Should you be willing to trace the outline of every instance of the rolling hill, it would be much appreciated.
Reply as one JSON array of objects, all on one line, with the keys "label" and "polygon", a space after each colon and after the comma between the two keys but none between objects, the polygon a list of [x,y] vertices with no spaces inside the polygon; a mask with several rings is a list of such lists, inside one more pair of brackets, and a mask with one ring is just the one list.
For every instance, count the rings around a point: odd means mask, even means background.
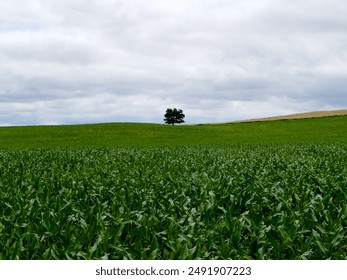
[{"label": "rolling hill", "polygon": [[251,144],[298,143],[347,142],[347,115],[330,116],[326,113],[318,117],[319,113],[301,114],[300,119],[277,117],[272,121],[259,121],[249,121],[234,123],[189,125],[175,126],[160,124],[136,123],[119,123],[47,126],[0,127],[0,149],[10,150],[15,149],[38,149],[61,148],[100,147],[172,147],[190,145],[228,145]]},{"label": "rolling hill", "polygon": [[343,109],[345,110],[339,110],[321,111],[317,111],[300,113],[294,114],[277,116],[273,117],[263,118],[259,118],[246,120],[238,121],[236,122],[244,122],[265,121],[274,121],[279,120],[300,119],[311,118],[337,116],[346,115],[347,115],[347,109]]}]

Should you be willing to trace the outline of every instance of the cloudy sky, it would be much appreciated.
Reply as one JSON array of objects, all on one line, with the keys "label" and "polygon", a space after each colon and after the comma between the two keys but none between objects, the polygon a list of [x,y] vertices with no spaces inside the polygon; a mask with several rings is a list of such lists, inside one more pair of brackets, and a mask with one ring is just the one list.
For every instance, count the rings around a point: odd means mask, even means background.
[{"label": "cloudy sky", "polygon": [[219,122],[319,110],[347,109],[347,3],[343,0],[128,0],[0,0],[0,125],[61,124],[109,122],[145,122],[162,123],[166,107],[183,109],[188,123]]}]

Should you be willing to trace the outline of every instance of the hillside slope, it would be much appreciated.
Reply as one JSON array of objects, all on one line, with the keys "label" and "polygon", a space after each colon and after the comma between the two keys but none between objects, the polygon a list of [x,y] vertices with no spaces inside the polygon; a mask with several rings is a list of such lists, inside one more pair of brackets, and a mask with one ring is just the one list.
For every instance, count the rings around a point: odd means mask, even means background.
[{"label": "hillside slope", "polygon": [[246,122],[267,121],[284,120],[295,119],[299,119],[327,117],[334,116],[338,116],[347,115],[347,109],[343,109],[345,110],[340,110],[322,111],[318,111],[301,113],[286,115],[264,118],[259,118],[246,120],[238,121],[236,122]]},{"label": "hillside slope", "polygon": [[99,147],[175,147],[190,145],[236,145],[245,144],[250,145],[296,143],[333,143],[340,142],[347,143],[347,115],[330,117],[290,120],[217,124],[191,125],[178,126],[142,123],[117,123],[80,125],[48,126],[0,127],[0,150],[68,148]]}]

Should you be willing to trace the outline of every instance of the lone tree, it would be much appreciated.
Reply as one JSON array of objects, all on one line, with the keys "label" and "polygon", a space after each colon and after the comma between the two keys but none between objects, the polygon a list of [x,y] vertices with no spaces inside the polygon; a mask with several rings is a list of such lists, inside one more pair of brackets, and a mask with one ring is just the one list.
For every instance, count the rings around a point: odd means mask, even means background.
[{"label": "lone tree", "polygon": [[184,123],[185,114],[184,116],[183,111],[184,110],[174,108],[174,109],[169,108],[166,110],[166,114],[164,115],[165,119],[164,118],[165,123],[174,125],[176,123],[181,124],[179,123]]}]

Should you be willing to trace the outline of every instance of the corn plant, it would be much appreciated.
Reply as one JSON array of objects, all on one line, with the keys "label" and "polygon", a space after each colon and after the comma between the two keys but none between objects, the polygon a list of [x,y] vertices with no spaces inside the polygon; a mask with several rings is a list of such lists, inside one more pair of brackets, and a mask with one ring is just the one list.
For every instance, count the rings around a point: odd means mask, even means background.
[{"label": "corn plant", "polygon": [[0,259],[347,259],[347,150],[345,144],[283,145],[200,146],[168,148],[91,148],[0,151]]}]

